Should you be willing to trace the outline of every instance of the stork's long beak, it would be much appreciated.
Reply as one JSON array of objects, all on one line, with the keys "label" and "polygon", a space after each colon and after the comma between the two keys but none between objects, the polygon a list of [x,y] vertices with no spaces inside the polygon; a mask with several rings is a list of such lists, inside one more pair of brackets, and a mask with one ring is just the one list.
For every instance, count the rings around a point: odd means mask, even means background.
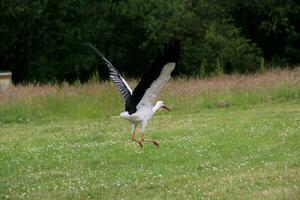
[{"label": "stork's long beak", "polygon": [[164,106],[161,107],[165,109],[168,111],[171,111],[171,109],[164,105]]}]

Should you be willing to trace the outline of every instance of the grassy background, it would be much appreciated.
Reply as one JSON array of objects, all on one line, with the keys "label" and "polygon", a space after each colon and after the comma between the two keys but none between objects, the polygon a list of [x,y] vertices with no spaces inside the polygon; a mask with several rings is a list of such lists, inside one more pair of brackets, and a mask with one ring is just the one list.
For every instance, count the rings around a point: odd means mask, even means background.
[{"label": "grassy background", "polygon": [[6,199],[86,199],[91,198],[100,199],[256,199],[298,199],[300,195],[300,70],[286,71],[269,71],[265,74],[246,76],[236,75],[213,78],[188,80],[181,79],[170,82],[165,88],[160,97],[172,108],[173,112],[159,112],[150,122],[146,130],[146,138],[153,138],[159,140],[162,147],[158,149],[149,144],[142,148],[130,141],[130,124],[116,116],[123,110],[122,100],[112,83],[53,86],[19,86],[0,92],[0,166],[0,199]]}]

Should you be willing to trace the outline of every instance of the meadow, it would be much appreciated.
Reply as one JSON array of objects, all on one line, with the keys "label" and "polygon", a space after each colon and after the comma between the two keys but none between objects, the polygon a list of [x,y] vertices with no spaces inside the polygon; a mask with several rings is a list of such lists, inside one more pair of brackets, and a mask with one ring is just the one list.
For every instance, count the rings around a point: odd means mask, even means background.
[{"label": "meadow", "polygon": [[[171,112],[161,111],[154,116],[148,125],[145,136],[160,141],[161,147],[157,148],[153,145],[147,144],[142,148],[130,140],[131,124],[118,116],[124,109],[123,102],[113,83],[109,82],[68,85],[19,85],[0,92],[0,199],[7,199],[299,199],[300,193],[300,69],[293,70],[273,70],[262,74],[242,75],[230,75],[199,79],[187,79],[181,78],[170,81],[161,92],[160,98],[171,108]],[[137,83],[133,79],[129,84],[133,86]]]}]

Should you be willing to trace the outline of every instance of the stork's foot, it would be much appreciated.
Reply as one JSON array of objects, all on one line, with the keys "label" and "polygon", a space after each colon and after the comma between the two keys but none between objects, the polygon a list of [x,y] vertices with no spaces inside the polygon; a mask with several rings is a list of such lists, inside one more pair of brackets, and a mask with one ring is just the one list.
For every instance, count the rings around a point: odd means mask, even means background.
[{"label": "stork's foot", "polygon": [[142,140],[142,142],[146,142],[154,144],[156,147],[160,147],[159,143],[157,141],[151,140]]},{"label": "stork's foot", "polygon": [[152,142],[155,146],[160,147],[160,144],[156,141],[152,141]]},{"label": "stork's foot", "polygon": [[134,139],[131,140],[136,142],[141,146],[139,147],[143,147],[143,146],[142,142]]}]

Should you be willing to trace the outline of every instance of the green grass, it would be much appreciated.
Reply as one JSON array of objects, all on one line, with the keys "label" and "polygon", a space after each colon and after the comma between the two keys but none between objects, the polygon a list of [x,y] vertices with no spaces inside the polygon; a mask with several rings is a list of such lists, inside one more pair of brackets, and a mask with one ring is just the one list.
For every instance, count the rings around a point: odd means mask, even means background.
[{"label": "green grass", "polygon": [[[44,96],[30,95],[0,103],[0,167],[0,199],[156,199],[300,199],[300,92],[299,81],[288,86],[279,84],[255,88],[235,88],[227,90],[207,90],[181,96],[178,92],[185,93],[180,89],[174,95],[170,89],[161,96],[173,110],[172,112],[159,112],[150,122],[146,130],[146,138],[159,140],[162,147],[158,148],[148,143],[142,148],[130,141],[131,124],[116,116],[122,109],[122,102],[112,85],[104,85],[106,89],[97,87],[62,88]],[[182,83],[177,81],[171,83],[167,88],[177,84],[178,88]]]}]

